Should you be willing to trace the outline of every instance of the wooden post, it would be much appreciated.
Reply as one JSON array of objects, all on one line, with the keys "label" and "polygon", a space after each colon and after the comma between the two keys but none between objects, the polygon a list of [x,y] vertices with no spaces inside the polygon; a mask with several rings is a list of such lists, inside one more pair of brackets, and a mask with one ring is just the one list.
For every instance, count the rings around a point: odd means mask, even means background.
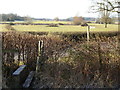
[{"label": "wooden post", "polygon": [[40,50],[41,42],[39,40],[38,45],[38,57],[40,57],[40,52],[41,48]]},{"label": "wooden post", "polygon": [[87,29],[87,42],[89,42],[90,38],[90,26],[88,26]]},{"label": "wooden post", "polygon": [[39,41],[38,44],[38,54],[36,67],[36,73],[37,73],[41,70],[42,66],[41,66],[43,63],[43,57],[44,49],[44,45],[43,41]]},{"label": "wooden post", "polygon": [[89,45],[90,37],[90,26],[88,26],[87,29],[87,46],[89,49]]}]

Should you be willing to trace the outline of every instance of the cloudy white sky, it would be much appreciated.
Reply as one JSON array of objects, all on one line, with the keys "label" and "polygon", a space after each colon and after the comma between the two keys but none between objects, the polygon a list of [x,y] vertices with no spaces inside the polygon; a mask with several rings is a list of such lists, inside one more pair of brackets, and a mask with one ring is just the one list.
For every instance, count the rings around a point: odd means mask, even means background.
[{"label": "cloudy white sky", "polygon": [[4,14],[10,13],[19,14],[17,15],[25,16],[29,16],[37,18],[56,18],[54,17],[65,18],[72,17],[76,15],[86,17],[97,17],[97,14],[88,13],[89,9],[90,5],[91,7],[91,1],[93,0],[1,0],[0,3],[1,3],[0,6],[0,13],[6,13]]}]

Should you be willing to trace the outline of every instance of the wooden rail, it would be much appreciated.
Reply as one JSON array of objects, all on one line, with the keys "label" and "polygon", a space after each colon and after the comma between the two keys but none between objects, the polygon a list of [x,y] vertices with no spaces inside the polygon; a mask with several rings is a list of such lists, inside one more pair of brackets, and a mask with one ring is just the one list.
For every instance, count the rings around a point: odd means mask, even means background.
[{"label": "wooden rail", "polygon": [[24,84],[23,83],[23,88],[29,88],[32,82],[35,72],[33,71],[31,71],[28,76]]},{"label": "wooden rail", "polygon": [[19,67],[13,74],[14,85],[12,85],[12,88],[29,88],[33,79],[34,75],[34,73],[36,72],[32,71],[29,73],[27,69],[27,66],[25,65],[23,65]]}]

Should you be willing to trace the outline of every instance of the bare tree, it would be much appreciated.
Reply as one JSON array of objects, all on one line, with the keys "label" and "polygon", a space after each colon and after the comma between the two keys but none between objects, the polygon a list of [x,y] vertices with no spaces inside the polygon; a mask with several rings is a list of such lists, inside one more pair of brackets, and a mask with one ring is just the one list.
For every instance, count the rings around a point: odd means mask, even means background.
[{"label": "bare tree", "polygon": [[[107,27],[107,26],[109,18],[111,12],[115,12],[120,13],[120,11],[118,9],[120,8],[119,4],[120,6],[120,2],[116,0],[113,1],[109,0],[99,0],[101,1],[97,1],[94,3],[96,4],[91,6],[92,10],[91,8],[92,12],[96,13],[97,12],[98,12],[103,15],[102,16],[103,20],[104,19],[105,27],[106,29]],[[103,17],[104,17],[104,18],[103,18]]]},{"label": "bare tree", "polygon": [[75,16],[73,19],[73,23],[76,25],[80,25],[80,24],[84,23],[84,21],[83,17],[81,17]]},{"label": "bare tree", "polygon": [[93,12],[107,11],[108,12],[115,12],[120,13],[120,9],[119,11],[120,7],[120,1],[118,0],[99,0],[95,1],[95,4],[91,6]]},{"label": "bare tree", "polygon": [[108,12],[103,12],[103,14],[101,16],[101,21],[105,24],[105,28],[107,28],[107,26],[110,22],[110,13]]},{"label": "bare tree", "polygon": [[60,18],[56,17],[55,16],[54,21],[59,21],[59,19]]},{"label": "bare tree", "polygon": [[32,18],[28,16],[26,16],[25,18],[24,16],[24,21],[29,24],[33,23],[32,22]]}]

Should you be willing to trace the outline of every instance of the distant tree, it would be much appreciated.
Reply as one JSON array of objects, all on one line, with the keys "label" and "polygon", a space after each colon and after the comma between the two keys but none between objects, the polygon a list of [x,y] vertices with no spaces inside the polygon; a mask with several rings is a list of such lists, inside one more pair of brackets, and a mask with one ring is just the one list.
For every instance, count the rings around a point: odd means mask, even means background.
[{"label": "distant tree", "polygon": [[16,14],[11,14],[13,13],[9,14],[0,14],[0,15],[2,19],[0,20],[5,21],[11,21],[20,20],[24,20],[24,17],[19,16]]},{"label": "distant tree", "polygon": [[113,23],[112,18],[111,19],[109,15],[110,14],[106,15],[103,14],[101,18],[101,22],[105,23],[105,27],[107,27],[107,24],[109,24]]},{"label": "distant tree", "polygon": [[24,19],[25,22],[29,24],[33,23],[32,22],[32,18],[28,16],[25,16]]},{"label": "distant tree", "polygon": [[80,17],[76,16],[74,17],[73,18],[73,22],[75,25],[79,25],[85,22],[83,18],[84,17]]},{"label": "distant tree", "polygon": [[[115,21],[114,18],[103,16],[101,18],[97,18],[96,23],[108,25],[107,24],[112,24],[115,23]],[[106,25],[105,27],[107,27]],[[106,19],[108,19],[106,20]],[[105,23],[106,23],[106,24]]]},{"label": "distant tree", "polygon": [[55,16],[54,21],[59,21],[59,19],[60,18],[56,17]]},{"label": "distant tree", "polygon": [[120,13],[120,9],[119,11],[120,5],[120,1],[119,0],[94,0],[95,2],[93,3],[95,4],[91,6],[92,13],[93,12],[97,12],[104,11],[111,12],[115,12]]},{"label": "distant tree", "polygon": [[90,11],[95,13],[98,12],[101,14],[102,12],[103,16],[102,17],[104,21],[105,27],[106,29],[107,27],[107,23],[108,21],[106,20],[109,20],[109,16],[110,12],[115,12],[120,13],[120,11],[116,9],[119,9],[120,7],[120,1],[118,0],[111,0],[113,1],[109,0],[102,0],[98,1],[100,0],[94,0],[96,1],[94,5],[91,6],[91,10],[93,11]]},{"label": "distant tree", "polygon": [[112,19],[110,17],[110,13],[108,11],[107,13],[103,12],[101,15],[100,21],[104,23],[105,24],[105,28],[109,27],[107,25],[113,22],[111,21]]}]

